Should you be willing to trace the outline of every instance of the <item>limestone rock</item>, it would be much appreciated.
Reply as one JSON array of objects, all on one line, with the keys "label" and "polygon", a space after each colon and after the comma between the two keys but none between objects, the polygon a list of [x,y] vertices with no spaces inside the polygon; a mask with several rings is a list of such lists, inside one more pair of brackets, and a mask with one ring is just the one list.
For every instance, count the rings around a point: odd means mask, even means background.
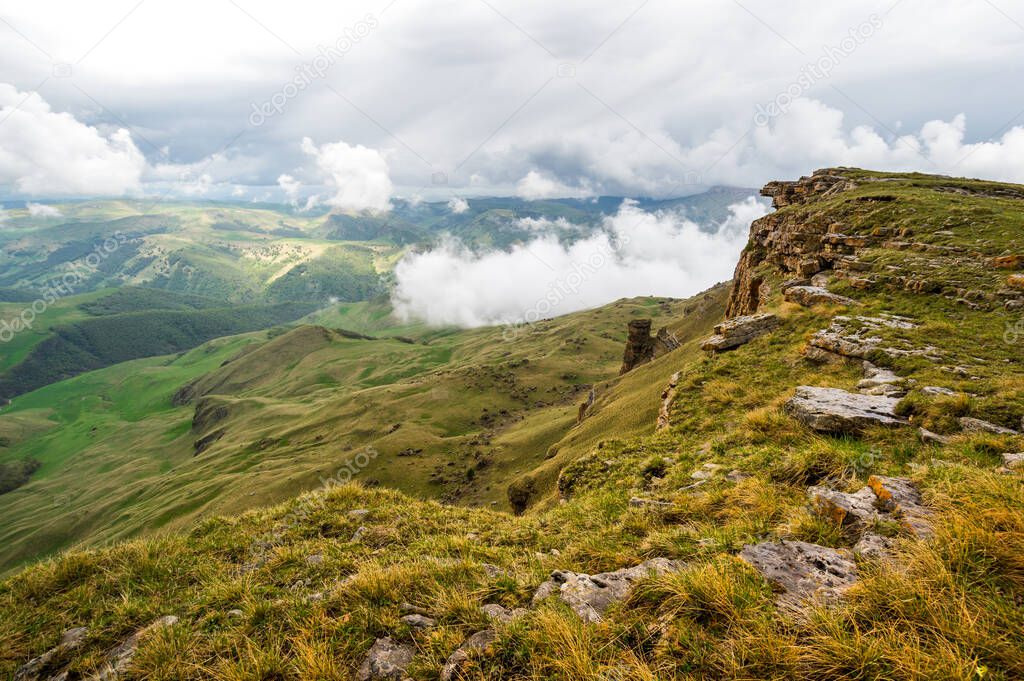
[{"label": "limestone rock", "polygon": [[662,510],[669,510],[675,507],[674,503],[637,497],[632,497],[629,501],[629,507],[638,508],[655,511]]},{"label": "limestone rock", "polygon": [[702,342],[701,347],[704,351],[717,352],[732,349],[747,343],[756,338],[774,330],[780,323],[777,317],[772,314],[757,314],[759,315],[741,316],[730,319],[715,326],[713,335]]},{"label": "limestone rock", "polygon": [[950,438],[932,432],[922,427],[918,428],[918,436],[921,441],[926,444],[946,445],[950,443]]},{"label": "limestone rock", "polygon": [[863,558],[877,560],[885,559],[890,557],[893,541],[886,537],[872,533],[866,533],[861,538],[853,547],[854,554]]},{"label": "limestone rock", "polygon": [[857,394],[834,388],[799,386],[794,397],[785,404],[785,411],[809,427],[820,432],[841,433],[856,433],[869,426],[878,425],[891,427],[905,425],[906,421],[895,414],[895,407],[900,400],[888,397]]},{"label": "limestone rock", "polygon": [[625,373],[642,364],[649,362],[654,358],[679,347],[679,341],[666,329],[660,329],[655,337],[651,335],[652,320],[648,319],[637,319],[629,321],[628,328],[628,336],[623,358],[623,363],[620,369],[620,375]]},{"label": "limestone rock", "polygon": [[1017,431],[985,421],[980,419],[968,417],[961,417],[958,421],[964,430],[970,432],[983,432],[1001,435],[1017,435]]},{"label": "limestone rock", "polygon": [[676,390],[681,376],[681,372],[675,372],[670,378],[667,388],[661,395],[662,401],[660,406],[656,424],[656,430],[663,430],[670,427],[670,410],[676,394]]},{"label": "limestone rock", "polygon": [[821,304],[854,305],[858,304],[856,301],[850,298],[829,292],[826,288],[819,286],[792,286],[785,290],[784,297],[786,301],[795,303],[805,307]]},{"label": "limestone rock", "polygon": [[122,673],[130,666],[140,642],[153,633],[161,629],[172,626],[177,623],[178,618],[172,615],[168,615],[159,618],[147,626],[137,631],[126,639],[119,645],[107,652],[105,661],[99,672],[95,676],[96,681],[112,681],[119,678]]},{"label": "limestone rock", "polygon": [[879,512],[875,507],[876,497],[870,487],[866,487],[855,493],[846,493],[822,487],[811,487],[808,491],[812,506],[816,513],[830,519],[839,525],[849,526],[862,529],[879,518]]},{"label": "limestone rock", "polygon": [[461,673],[467,663],[473,655],[485,652],[496,639],[496,632],[490,628],[474,634],[461,645],[448,659],[441,672],[441,681],[452,681],[461,677]]},{"label": "limestone rock", "polygon": [[783,591],[777,602],[780,606],[791,609],[798,609],[808,601],[834,602],[859,576],[850,551],[833,549],[799,541],[782,541],[746,545],[739,554],[740,558],[755,568],[770,582]]},{"label": "limestone rock", "polygon": [[505,624],[525,615],[529,612],[523,608],[517,608],[510,610],[498,604],[486,604],[480,608],[481,612],[493,621]]},{"label": "limestone rock", "polygon": [[63,655],[79,647],[89,632],[86,627],[76,627],[65,632],[57,646],[30,661],[18,669],[14,674],[13,681],[36,681],[43,678],[43,673],[49,678],[58,678],[48,675],[52,670],[50,666],[61,661]]},{"label": "limestone rock", "polygon": [[691,474],[691,478],[695,480],[709,480],[716,476],[725,467],[720,464],[710,463],[705,463],[698,469]]},{"label": "limestone rock", "polygon": [[401,621],[413,629],[428,629],[436,626],[436,620],[421,614],[409,614],[400,618]]},{"label": "limestone rock", "polygon": [[930,396],[951,396],[956,395],[956,392],[948,388],[937,386],[925,386],[921,388],[921,392]]},{"label": "limestone rock", "polygon": [[549,580],[540,585],[532,598],[535,605],[550,596],[557,595],[582,619],[589,622],[599,622],[607,609],[627,596],[635,582],[654,574],[660,575],[680,571],[684,566],[683,562],[660,558],[654,558],[633,567],[621,569],[613,572],[593,575],[563,571],[554,571]]},{"label": "limestone rock", "polygon": [[865,377],[857,385],[858,390],[863,394],[893,397],[903,397],[907,392],[907,385],[912,381],[902,378],[891,371],[874,365],[865,361],[864,365]]},{"label": "limestone rock", "polygon": [[388,636],[377,640],[371,648],[355,677],[357,681],[375,681],[394,680],[399,681],[405,677],[405,672],[412,660],[416,650],[410,645],[397,643]]},{"label": "limestone rock", "polygon": [[897,516],[903,526],[918,538],[929,539],[934,533],[931,521],[931,511],[924,505],[922,497],[916,485],[910,480],[906,478],[879,476],[872,475],[868,480],[868,484],[877,497],[877,504],[879,508]]}]

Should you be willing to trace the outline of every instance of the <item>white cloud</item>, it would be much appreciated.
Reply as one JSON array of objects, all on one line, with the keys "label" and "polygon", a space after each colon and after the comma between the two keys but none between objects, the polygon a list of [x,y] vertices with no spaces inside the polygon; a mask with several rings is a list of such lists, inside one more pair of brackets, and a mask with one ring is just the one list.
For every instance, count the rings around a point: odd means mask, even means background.
[{"label": "white cloud", "polygon": [[292,205],[296,204],[298,199],[298,195],[301,188],[301,183],[292,176],[287,174],[281,174],[277,179],[277,183],[281,188]]},{"label": "white cloud", "polygon": [[602,305],[622,297],[653,296],[687,297],[731,276],[738,255],[747,240],[750,221],[765,214],[766,207],[753,197],[730,207],[730,217],[721,224],[704,229],[674,213],[650,213],[642,210],[633,202],[625,201],[614,216],[607,217],[601,230],[593,236],[565,246],[553,235],[542,235],[527,244],[513,246],[510,250],[473,253],[456,241],[449,241],[431,251],[407,256],[397,265],[393,303],[398,314],[406,319],[419,319],[434,325],[478,326],[529,321]]},{"label": "white cloud", "polygon": [[96,128],[81,123],[70,113],[53,111],[48,103],[37,93],[25,93],[8,84],[0,83],[0,117],[4,122],[0,127],[0,185],[10,185],[21,194],[36,196],[96,196],[119,195],[140,190],[140,179],[146,163],[143,155],[135,145],[128,130],[121,128],[105,135]]},{"label": "white cloud", "polygon": [[588,197],[593,195],[588,182],[584,181],[581,187],[571,187],[553,178],[547,176],[535,170],[531,170],[516,184],[516,194],[521,197],[530,200],[554,198],[581,198]]},{"label": "white cloud", "polygon": [[[670,196],[695,191],[685,174],[698,174],[706,184],[756,185],[840,163],[1019,180],[1019,127],[1002,133],[1021,108],[989,65],[1004,64],[1010,73],[1024,62],[1019,28],[993,7],[956,0],[934,0],[923,13],[905,2],[895,8],[788,0],[785,15],[802,19],[779,28],[796,51],[756,19],[777,11],[771,1],[649,3],[627,18],[620,2],[559,3],[501,0],[494,6],[562,61],[577,64],[575,78],[559,77],[550,55],[479,2],[470,11],[454,0],[430,3],[398,3],[386,11],[386,26],[354,44],[339,64],[288,102],[287,114],[255,129],[245,122],[253,101],[264,101],[293,81],[302,60],[229,3],[203,6],[203,21],[171,4],[145,3],[73,72],[73,81],[49,80],[43,91],[48,105],[34,95],[0,129],[0,193],[34,198],[56,193],[116,194],[138,190],[141,147],[155,164],[173,149],[177,165],[205,158],[244,131],[224,152],[226,160],[199,171],[211,174],[210,196],[244,183],[255,196],[285,171],[318,185],[317,176],[291,171],[307,160],[298,142],[305,136],[388,153],[374,161],[394,185],[408,191],[496,194],[541,197],[582,194]],[[112,17],[70,0],[5,4],[4,20],[53,54],[55,60],[73,63],[110,29]],[[380,7],[311,0],[297,13],[286,3],[248,0],[246,11],[309,56]],[[801,91],[806,99],[766,129],[751,129],[756,107],[772,101],[800,78],[804,68],[870,18],[874,11],[884,24],[823,78]],[[18,88],[15,105],[47,70],[24,40],[0,40],[4,78]],[[60,135],[12,133],[15,118],[75,131],[71,146]],[[385,206],[382,193],[349,188],[338,201],[344,206]],[[838,130],[827,111],[813,111],[815,98],[824,109],[841,110]],[[195,38],[184,52],[175,41],[184,30]],[[162,182],[143,169],[142,184]],[[10,85],[0,105],[11,111]],[[443,184],[430,180],[440,170],[448,174]],[[116,128],[130,124],[131,138]],[[91,172],[94,164],[116,172]]]},{"label": "white cloud", "polygon": [[342,141],[316,146],[309,137],[302,139],[302,150],[314,158],[319,169],[324,174],[326,183],[336,189],[336,194],[324,202],[342,210],[354,212],[367,211],[375,213],[389,211],[391,207],[390,200],[393,190],[386,160],[377,150],[358,145],[351,146]]},{"label": "white cloud", "polygon": [[530,217],[525,217],[518,220],[516,224],[521,228],[537,232],[563,232],[576,230],[577,226],[572,224],[565,217],[559,217],[553,220],[545,217],[536,218]]},{"label": "white cloud", "polygon": [[25,205],[31,217],[50,218],[58,218],[63,216],[62,212],[57,207],[38,203],[29,202]]},{"label": "white cloud", "polygon": [[453,197],[448,201],[447,206],[450,211],[454,214],[461,214],[467,212],[469,209],[469,204],[465,199],[458,197]]}]

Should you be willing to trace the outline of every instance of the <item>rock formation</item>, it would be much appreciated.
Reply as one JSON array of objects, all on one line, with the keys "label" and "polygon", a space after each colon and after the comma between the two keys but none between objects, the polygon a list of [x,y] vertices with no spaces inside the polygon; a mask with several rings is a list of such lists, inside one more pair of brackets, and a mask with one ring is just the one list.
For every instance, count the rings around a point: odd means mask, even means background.
[{"label": "rock formation", "polygon": [[772,331],[780,324],[778,318],[772,314],[758,314],[760,315],[741,316],[722,322],[714,327],[714,335],[702,341],[701,348],[706,351],[713,352],[718,352],[735,348],[747,343],[756,338]]},{"label": "rock formation", "polygon": [[540,585],[533,597],[534,605],[548,597],[556,595],[569,606],[582,619],[588,622],[600,622],[604,613],[611,605],[624,599],[630,591],[635,581],[655,574],[660,575],[679,571],[684,567],[684,563],[663,558],[655,558],[630,568],[626,568],[612,572],[593,575],[564,571],[553,572],[549,580]]},{"label": "rock formation", "polygon": [[667,329],[663,328],[658,331],[656,336],[651,335],[652,319],[637,319],[629,322],[628,327],[628,336],[621,369],[620,375],[627,373],[637,366],[647,363],[656,357],[679,347],[679,343]]},{"label": "rock formation", "polygon": [[841,389],[823,387],[799,386],[794,397],[785,404],[786,412],[809,427],[820,432],[835,433],[857,433],[867,427],[875,425],[888,426],[898,426],[907,424],[906,420],[896,415],[895,408],[899,401],[897,398],[851,393]]}]

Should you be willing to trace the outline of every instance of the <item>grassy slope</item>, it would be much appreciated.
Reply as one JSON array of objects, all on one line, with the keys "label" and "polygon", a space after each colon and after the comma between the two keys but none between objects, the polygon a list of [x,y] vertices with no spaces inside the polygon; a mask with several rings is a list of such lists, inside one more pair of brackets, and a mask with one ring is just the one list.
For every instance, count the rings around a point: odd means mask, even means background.
[{"label": "grassy slope", "polygon": [[[845,679],[1009,679],[1024,676],[1024,490],[1018,477],[991,473],[1000,452],[1024,450],[1022,438],[956,434],[948,446],[921,445],[909,431],[869,431],[854,439],[813,435],[778,409],[799,383],[853,388],[861,372],[853,365],[811,366],[799,354],[808,336],[843,309],[798,309],[773,297],[767,304],[785,319],[780,330],[728,354],[706,359],[685,346],[622,380],[622,405],[630,404],[626,384],[648,377],[639,393],[656,396],[671,371],[683,372],[670,430],[653,435],[622,433],[566,467],[559,484],[568,502],[520,516],[415,501],[400,493],[345,486],[237,517],[208,519],[188,532],[92,552],[75,552],[28,570],[1,585],[0,668],[6,671],[55,644],[63,629],[88,623],[90,638],[72,660],[73,670],[91,670],[105,649],[160,614],[181,616],[179,625],[145,642],[133,664],[134,678],[348,679],[376,637],[388,635],[415,643],[418,651],[410,677],[435,679],[445,658],[467,635],[486,626],[476,607],[489,601],[522,606],[552,568],[599,573],[658,555],[686,559],[690,566],[680,575],[650,579],[600,624],[586,626],[556,602],[547,602],[513,625],[499,627],[499,639],[469,678],[554,679],[840,678]],[[846,547],[852,539],[806,510],[805,485],[821,482],[853,490],[871,473],[909,474],[918,481],[936,514],[937,537],[928,544],[901,539],[895,565],[862,564],[862,580],[838,606],[796,619],[777,613],[769,587],[733,554],[745,543],[775,536]],[[881,289],[846,291],[864,302],[864,311],[914,315],[923,325],[898,334],[912,343],[936,345],[944,363],[910,362],[897,368],[923,385],[941,385],[972,393],[952,399],[911,397],[915,421],[942,429],[952,415],[971,414],[1008,423],[1024,416],[1024,374],[1018,347],[1004,342],[1003,332],[1021,313],[977,311],[938,295]],[[921,184],[987,188],[983,183],[898,176],[821,202],[784,209],[810,220],[842,214],[845,233],[867,233],[879,227],[911,228],[914,241],[967,244],[987,256],[1020,251],[1023,216],[1019,200],[952,195]],[[1008,275],[974,259],[930,273],[939,284],[970,278],[976,291],[1000,288]],[[737,485],[721,479],[689,491],[690,471],[707,461],[755,473]],[[430,632],[413,632],[397,620],[404,600],[424,608],[440,621]],[[626,500],[639,493],[676,502],[677,511],[664,514],[631,509]],[[878,249],[873,255],[890,265],[910,266],[919,253]],[[635,419],[607,405],[584,426]],[[941,369],[946,363],[970,366],[970,380]],[[898,201],[856,202],[856,197],[885,193]],[[487,576],[485,561],[507,569],[507,576]],[[345,515],[355,507],[371,510],[363,520]],[[349,541],[359,525],[367,526],[362,542]],[[325,558],[315,565],[304,559],[314,553]]]},{"label": "grassy slope", "polygon": [[[1,564],[8,568],[79,541],[92,544],[167,525],[181,526],[204,514],[236,512],[285,499],[318,486],[320,478],[332,476],[360,447],[373,446],[380,454],[360,478],[424,497],[505,508],[508,481],[544,465],[538,492],[553,492],[557,467],[585,451],[574,428],[578,405],[591,383],[616,379],[629,318],[652,316],[694,336],[705,332],[721,312],[725,288],[715,291],[712,314],[685,315],[683,302],[640,299],[541,323],[511,343],[502,340],[502,329],[445,330],[395,322],[386,303],[342,304],[309,319],[365,333],[379,339],[356,339],[315,326],[302,326],[265,342],[260,334],[205,345],[179,358],[159,358],[110,367],[17,398],[0,418],[0,435],[20,428],[27,415],[49,417],[50,428],[0,449],[0,460],[34,456],[45,463],[29,485],[0,498],[0,541],[10,547]],[[181,386],[195,380],[196,392],[227,411],[223,420],[191,429],[194,405],[173,407],[170,398]],[[204,452],[194,457],[193,441],[223,432]],[[650,405],[661,388],[640,383],[636,388],[649,394],[642,402]],[[565,437],[565,451],[547,462],[547,453]],[[644,414],[631,433],[647,430],[654,418]],[[390,337],[405,334],[416,336],[415,344]]]}]

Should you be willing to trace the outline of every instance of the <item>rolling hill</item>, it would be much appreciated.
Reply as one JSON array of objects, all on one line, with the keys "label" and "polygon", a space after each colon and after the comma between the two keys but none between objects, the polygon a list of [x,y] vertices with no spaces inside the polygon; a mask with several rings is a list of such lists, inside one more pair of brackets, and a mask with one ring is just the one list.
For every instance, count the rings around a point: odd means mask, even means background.
[{"label": "rolling hill", "polygon": [[[320,313],[321,318],[355,322],[348,331],[311,325],[214,341],[181,357],[143,360],[95,371],[20,397],[0,415],[11,458],[35,455],[43,464],[28,484],[0,497],[11,566],[83,538],[92,544],[31,565],[0,584],[0,673],[88,675],[108,664],[128,678],[693,679],[703,678],[1010,679],[1024,676],[1024,456],[1024,373],[1019,346],[1024,300],[1024,187],[978,180],[833,168],[763,188],[777,210],[755,222],[732,282],[689,301],[638,299],[542,322],[508,342],[497,328],[466,331],[389,328],[386,312],[367,302]],[[620,374],[628,322],[647,318],[674,331],[679,344]],[[632,332],[629,358],[657,341]],[[46,506],[67,489],[75,490],[64,512]],[[257,501],[283,503],[239,513]]]}]

